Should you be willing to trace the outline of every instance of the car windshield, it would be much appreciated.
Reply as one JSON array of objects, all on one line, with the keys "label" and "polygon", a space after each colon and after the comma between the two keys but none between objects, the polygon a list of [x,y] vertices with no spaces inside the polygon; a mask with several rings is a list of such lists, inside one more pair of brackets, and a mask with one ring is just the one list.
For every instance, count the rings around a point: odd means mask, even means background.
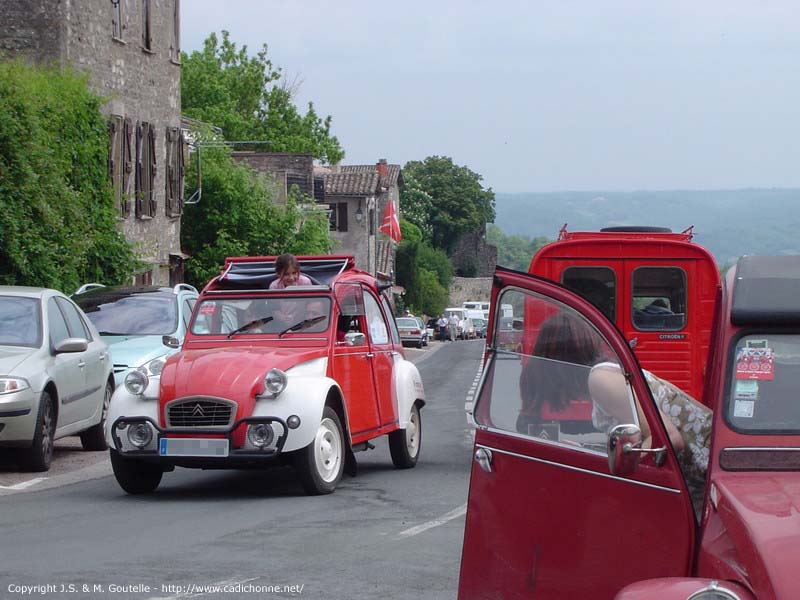
[{"label": "car windshield", "polygon": [[330,322],[331,301],[329,297],[305,296],[285,296],[265,298],[218,298],[202,300],[197,306],[191,332],[198,335],[225,335],[232,337],[239,335],[272,334],[289,336],[300,333],[319,333],[327,330]]},{"label": "car windshield", "polygon": [[79,295],[72,297],[84,311],[102,335],[171,335],[177,328],[177,303],[175,294],[163,292],[148,292],[102,290],[85,295]]},{"label": "car windshield", "polygon": [[475,327],[482,327],[486,324],[485,323],[483,319],[473,318],[472,320]]},{"label": "car windshield", "polygon": [[738,342],[729,367],[729,386],[727,398],[726,417],[733,428],[744,433],[756,433],[760,432],[800,434],[800,338],[798,334],[765,334],[744,335]]},{"label": "car windshield", "polygon": [[39,302],[37,298],[32,298],[9,296],[0,296],[0,345],[35,347],[41,346],[41,328]]},{"label": "car windshield", "polygon": [[413,318],[403,317],[396,320],[398,327],[403,328],[419,328],[419,323]]}]

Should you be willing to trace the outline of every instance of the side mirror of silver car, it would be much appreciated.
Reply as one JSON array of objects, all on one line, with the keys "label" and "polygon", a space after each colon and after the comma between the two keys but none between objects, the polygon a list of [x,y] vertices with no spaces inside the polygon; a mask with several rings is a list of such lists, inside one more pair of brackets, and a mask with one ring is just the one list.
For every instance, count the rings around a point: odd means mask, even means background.
[{"label": "side mirror of silver car", "polygon": [[68,353],[83,352],[87,350],[88,346],[88,340],[81,338],[66,338],[55,345],[54,350],[55,354],[64,353]]}]

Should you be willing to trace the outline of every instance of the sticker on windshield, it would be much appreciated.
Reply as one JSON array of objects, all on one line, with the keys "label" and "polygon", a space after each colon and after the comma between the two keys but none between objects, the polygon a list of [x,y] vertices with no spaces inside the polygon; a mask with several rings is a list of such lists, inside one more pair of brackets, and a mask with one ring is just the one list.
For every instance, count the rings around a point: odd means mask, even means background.
[{"label": "sticker on windshield", "polygon": [[747,347],[738,349],[736,361],[736,372],[735,376],[737,380],[773,380],[774,376],[774,361],[772,349],[767,346],[767,340],[748,340]]},{"label": "sticker on windshield", "polygon": [[758,382],[755,380],[738,380],[735,382],[734,397],[735,400],[746,400],[755,401],[758,396]]},{"label": "sticker on windshield", "polygon": [[216,302],[206,302],[200,305],[199,314],[212,314],[215,312]]},{"label": "sticker on windshield", "polygon": [[754,401],[740,400],[736,399],[734,406],[734,417],[752,418],[754,413],[754,407],[755,403]]}]

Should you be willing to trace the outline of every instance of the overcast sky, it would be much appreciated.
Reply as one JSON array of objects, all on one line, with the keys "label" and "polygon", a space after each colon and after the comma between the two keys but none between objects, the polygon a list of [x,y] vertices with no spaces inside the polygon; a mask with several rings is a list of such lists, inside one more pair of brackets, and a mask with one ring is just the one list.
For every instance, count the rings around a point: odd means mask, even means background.
[{"label": "overcast sky", "polygon": [[367,164],[382,158],[398,164],[435,154],[445,155],[483,175],[485,184],[498,192],[581,190],[699,189],[758,187],[800,187],[800,8],[795,0],[596,0],[506,1],[438,0],[393,2],[342,0],[183,0],[182,5],[182,46],[187,53],[200,48],[208,33],[228,30],[237,46],[247,45],[252,54],[266,42],[271,60],[290,77],[303,80],[297,102],[302,109],[310,99],[319,114],[333,116],[333,131],[346,151],[345,164]]}]

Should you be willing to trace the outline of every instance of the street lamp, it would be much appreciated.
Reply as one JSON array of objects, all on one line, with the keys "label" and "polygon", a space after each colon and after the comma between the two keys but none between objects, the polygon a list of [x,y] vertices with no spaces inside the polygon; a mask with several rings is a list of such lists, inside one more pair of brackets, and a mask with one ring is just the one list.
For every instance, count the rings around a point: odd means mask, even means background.
[{"label": "street lamp", "polygon": [[355,213],[355,218],[356,222],[360,224],[362,222],[363,218],[363,211],[361,207],[361,201],[359,198],[359,205]]}]

